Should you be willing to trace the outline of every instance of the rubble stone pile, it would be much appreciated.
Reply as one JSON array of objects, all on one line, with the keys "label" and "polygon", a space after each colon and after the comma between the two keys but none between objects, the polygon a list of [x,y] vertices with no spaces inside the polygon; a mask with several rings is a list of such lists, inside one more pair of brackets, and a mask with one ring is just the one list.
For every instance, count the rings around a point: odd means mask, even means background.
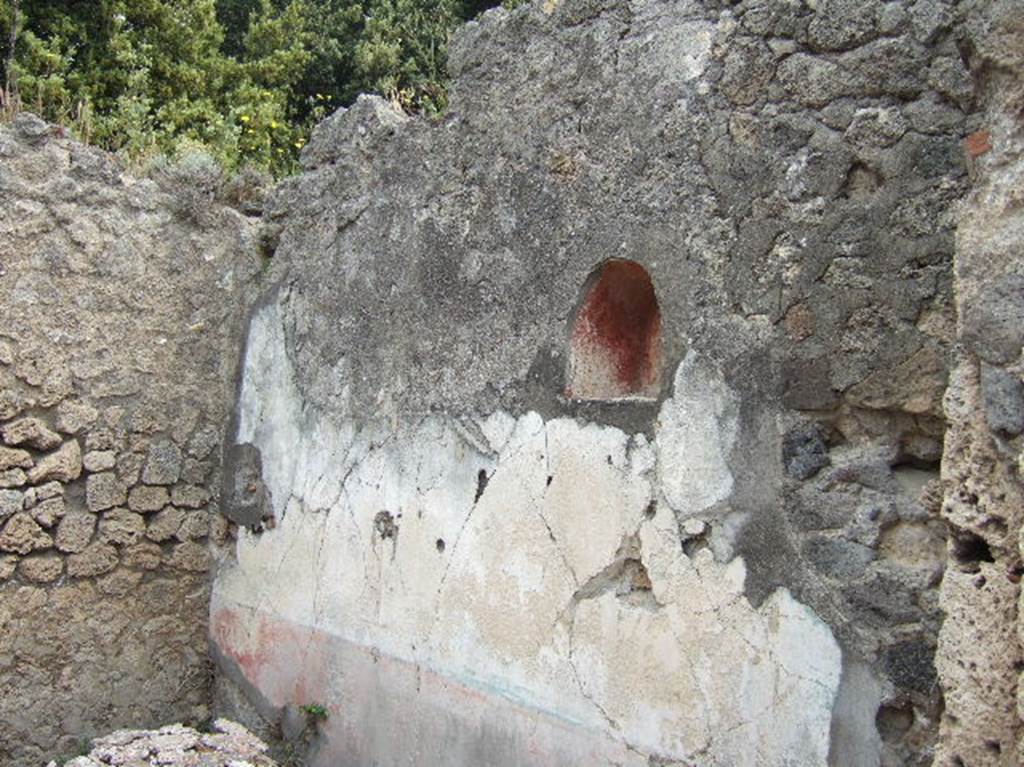
[{"label": "rubble stone pile", "polygon": [[[276,767],[276,763],[265,755],[268,746],[242,726],[227,719],[218,719],[214,724],[212,733],[204,733],[180,724],[169,725],[156,730],[121,730],[93,741],[93,747],[88,755],[78,757],[66,763],[63,767],[104,767],[116,765],[126,767]],[[57,762],[51,761],[47,767],[57,767]]]}]

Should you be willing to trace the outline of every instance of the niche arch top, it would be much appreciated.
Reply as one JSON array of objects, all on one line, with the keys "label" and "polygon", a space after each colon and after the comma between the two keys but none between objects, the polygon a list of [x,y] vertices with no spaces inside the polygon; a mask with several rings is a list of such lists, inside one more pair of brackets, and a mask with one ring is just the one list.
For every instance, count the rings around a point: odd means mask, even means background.
[{"label": "niche arch top", "polygon": [[588,278],[571,330],[566,375],[566,395],[572,399],[605,401],[650,400],[657,398],[661,388],[662,364],[662,328],[661,313],[652,280],[644,266],[631,260],[615,259],[601,263]]}]

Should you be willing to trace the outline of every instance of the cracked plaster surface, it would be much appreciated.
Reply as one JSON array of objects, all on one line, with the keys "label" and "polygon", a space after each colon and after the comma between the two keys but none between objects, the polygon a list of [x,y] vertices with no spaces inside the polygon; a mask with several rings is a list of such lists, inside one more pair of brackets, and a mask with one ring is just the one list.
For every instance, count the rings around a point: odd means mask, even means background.
[{"label": "cracked plaster surface", "polygon": [[[579,727],[602,731],[636,754],[722,765],[825,764],[831,711],[840,679],[840,651],[827,626],[781,588],[756,610],[743,595],[744,561],[717,562],[706,547],[687,556],[680,545],[680,521],[727,498],[732,480],[726,460],[735,431],[734,401],[726,384],[691,354],[676,373],[676,396],[665,403],[653,441],[610,427],[500,412],[468,422],[433,414],[411,423],[334,424],[304,407],[293,381],[276,304],[254,315],[242,389],[237,440],[258,446],[277,519],[274,530],[241,536],[236,562],[221,564],[212,608],[233,607],[254,621],[261,615],[324,632]],[[382,511],[391,515],[396,531],[384,536],[374,521]],[[666,472],[666,460],[678,461],[683,471]]]}]

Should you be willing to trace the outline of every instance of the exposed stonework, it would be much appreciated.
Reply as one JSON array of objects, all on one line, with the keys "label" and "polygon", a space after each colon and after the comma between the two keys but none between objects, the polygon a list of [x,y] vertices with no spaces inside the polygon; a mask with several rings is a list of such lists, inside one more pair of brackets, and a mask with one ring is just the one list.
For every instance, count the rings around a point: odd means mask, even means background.
[{"label": "exposed stonework", "polygon": [[956,290],[960,346],[944,404],[949,423],[942,466],[944,496],[942,515],[950,530],[950,564],[943,581],[940,601],[946,615],[939,638],[937,665],[945,700],[936,767],[1024,764],[1024,728],[1020,705],[1020,681],[1024,660],[1020,581],[1024,571],[1020,539],[1024,520],[1024,462],[1024,393],[1024,205],[1024,19],[1018,2],[972,2],[964,31],[965,45],[985,108],[983,128],[969,137],[964,149],[971,159],[974,188],[959,210],[956,262]]},{"label": "exposed stonework", "polygon": [[130,178],[110,156],[59,137],[61,130],[23,114],[0,132],[0,473],[0,678],[0,764],[37,767],[55,755],[73,753],[82,740],[117,726],[152,726],[175,718],[199,721],[208,716],[210,667],[206,658],[206,526],[196,520],[183,537],[175,530],[158,545],[145,540],[150,520],[133,508],[174,510],[172,495],[204,518],[217,511],[219,476],[218,435],[225,425],[247,297],[260,269],[253,222],[208,200],[190,213],[201,192],[185,168],[168,171],[161,182]]},{"label": "exposed stonework", "polygon": [[[923,765],[932,760],[943,703],[934,663],[945,547],[938,472],[945,430],[942,403],[956,331],[951,299],[954,205],[970,188],[962,140],[972,131],[973,89],[958,47],[958,8],[930,2],[648,2],[565,0],[490,12],[461,31],[452,45],[452,112],[437,123],[409,118],[369,97],[322,123],[303,155],[306,173],[277,187],[265,219],[276,250],[267,297],[251,321],[224,512],[251,529],[217,571],[211,628],[223,680],[271,721],[304,701],[374,700],[376,706],[333,718],[314,763],[474,763],[484,750],[494,764]],[[645,269],[656,293],[658,334],[591,319],[593,291],[608,263]],[[413,743],[390,738],[376,721],[403,721],[419,735]],[[573,398],[578,360],[590,378]],[[656,335],[660,383],[648,363]]]},{"label": "exposed stonework", "polygon": [[[278,185],[261,225],[217,204],[209,166],[164,171],[159,182],[129,178],[110,157],[78,146],[26,114],[0,132],[0,698],[0,762],[35,767],[104,729],[206,719],[213,704],[306,750],[311,729],[301,706],[325,709],[309,764],[677,765],[1008,766],[1024,762],[1020,698],[1024,394],[1022,23],[1016,0],[740,0],[546,0],[512,11],[494,10],[461,31],[452,45],[452,111],[437,121],[409,117],[369,97],[324,121],[302,156],[306,172]],[[97,744],[184,754],[222,764],[199,733],[178,727]],[[223,477],[220,444],[232,398],[242,325],[258,281],[265,294],[250,316]],[[257,249],[277,253],[262,273]]]}]

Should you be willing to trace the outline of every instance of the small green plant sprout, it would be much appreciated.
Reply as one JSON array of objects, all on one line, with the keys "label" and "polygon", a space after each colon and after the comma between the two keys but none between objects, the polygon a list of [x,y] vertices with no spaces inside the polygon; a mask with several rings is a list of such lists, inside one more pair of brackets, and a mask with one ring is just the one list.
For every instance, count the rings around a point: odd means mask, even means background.
[{"label": "small green plant sprout", "polygon": [[300,709],[309,717],[318,720],[323,720],[328,718],[329,712],[325,705],[318,703],[311,703],[301,706]]}]

